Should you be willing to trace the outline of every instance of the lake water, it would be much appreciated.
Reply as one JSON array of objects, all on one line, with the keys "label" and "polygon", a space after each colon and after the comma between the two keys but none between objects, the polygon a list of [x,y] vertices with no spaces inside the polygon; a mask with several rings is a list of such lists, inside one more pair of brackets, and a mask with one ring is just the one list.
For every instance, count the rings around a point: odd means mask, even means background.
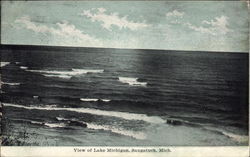
[{"label": "lake water", "polygon": [[[248,145],[248,53],[196,52],[152,50],[108,49],[100,48],[70,48],[66,49],[54,47],[30,47],[20,46],[14,48],[10,46],[1,50],[1,75],[2,79],[1,98],[3,105],[3,135],[16,137],[16,140],[22,141],[22,145],[36,145],[45,146],[49,145],[64,146],[164,146],[168,145],[179,146],[239,145]],[[19,137],[24,131],[27,137]],[[5,145],[19,145],[14,142]]]}]

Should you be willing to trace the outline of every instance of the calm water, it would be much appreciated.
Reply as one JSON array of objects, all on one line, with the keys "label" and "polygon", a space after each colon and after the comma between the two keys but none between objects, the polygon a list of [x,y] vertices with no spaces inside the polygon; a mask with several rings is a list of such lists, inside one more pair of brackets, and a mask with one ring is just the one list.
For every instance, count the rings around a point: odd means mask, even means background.
[{"label": "calm water", "polygon": [[24,141],[23,145],[96,146],[140,146],[147,145],[151,146],[172,145],[247,145],[248,141],[248,53],[238,53],[192,52],[174,52],[150,50],[130,50],[83,48],[79,49],[41,48],[28,49],[19,48],[11,50],[1,49],[1,67],[2,87],[1,99],[4,105],[3,112],[5,118],[3,122],[3,134],[7,136],[18,136],[20,132],[26,132],[28,137],[18,139]]}]

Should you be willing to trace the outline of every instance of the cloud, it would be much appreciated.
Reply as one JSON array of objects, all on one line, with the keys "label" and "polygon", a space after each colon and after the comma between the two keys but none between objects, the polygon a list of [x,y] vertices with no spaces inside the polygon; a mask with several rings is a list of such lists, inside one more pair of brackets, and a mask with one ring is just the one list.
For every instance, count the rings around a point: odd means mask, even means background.
[{"label": "cloud", "polygon": [[210,30],[216,32],[214,31],[219,32],[221,32],[219,33],[225,34],[231,31],[227,26],[228,26],[228,17],[224,16],[220,16],[222,17],[216,17],[215,20],[207,21],[205,20],[201,22],[204,24],[208,24],[206,25],[210,26]]},{"label": "cloud", "polygon": [[39,24],[39,25],[31,20],[29,16],[24,16],[20,18],[16,20],[15,19],[15,23],[20,24],[25,28],[34,32],[39,33],[54,35],[52,36],[62,45],[66,43],[70,43],[71,45],[80,46],[92,46],[90,45],[98,46],[102,46],[102,42],[101,42],[97,39],[85,33],[78,29],[72,24],[70,24],[66,21],[60,22],[61,23],[56,23],[56,27],[48,27],[47,25],[43,24]]},{"label": "cloud", "polygon": [[56,31],[52,28],[51,29],[44,25],[37,26],[34,22],[32,22],[29,16],[24,16],[19,19],[15,20],[15,23],[24,24],[26,29],[33,30],[31,31],[42,33],[48,32],[52,32]]},{"label": "cloud", "polygon": [[107,39],[109,38],[104,39],[91,37],[91,36],[85,33],[78,29],[72,24],[70,24],[66,21],[56,23],[55,27],[50,27],[44,24],[38,24],[32,20],[29,16],[24,16],[14,21],[16,22],[15,23],[18,27],[18,29],[22,29],[25,28],[25,29],[33,31],[33,33],[39,33],[45,35],[49,35],[46,40],[52,40],[50,44],[65,46],[65,45],[70,46],[94,47],[103,47],[124,48],[138,48],[140,44],[140,40],[136,37],[130,36],[129,38],[131,42],[127,42],[127,38],[125,37],[119,38],[122,36],[117,36],[117,38],[113,39]]},{"label": "cloud", "polygon": [[178,17],[182,18],[183,17],[185,13],[184,12],[180,12],[176,10],[174,10],[171,12],[166,13],[166,16],[169,17]]},{"label": "cloud", "polygon": [[216,36],[217,35],[224,35],[230,32],[233,32],[233,30],[229,29],[228,26],[229,25],[228,21],[228,17],[224,16],[219,16],[221,17],[216,17],[212,20],[208,21],[204,20],[202,21],[201,26],[197,26],[189,22],[170,22],[173,24],[181,24],[188,27],[190,29],[195,31],[212,35]]},{"label": "cloud", "polygon": [[[135,22],[127,19],[127,16],[125,16],[121,17],[117,12],[109,14],[107,13],[105,8],[98,8],[96,9],[86,10],[81,13],[80,15],[85,16],[91,19],[92,21],[93,22],[98,21],[102,23],[103,28],[104,28],[110,31],[112,26],[115,26],[119,28],[120,29],[124,29],[126,28],[132,30],[136,30],[148,27],[150,26],[144,21],[142,22]],[[97,10],[97,12],[96,13],[92,13],[93,10]]]}]

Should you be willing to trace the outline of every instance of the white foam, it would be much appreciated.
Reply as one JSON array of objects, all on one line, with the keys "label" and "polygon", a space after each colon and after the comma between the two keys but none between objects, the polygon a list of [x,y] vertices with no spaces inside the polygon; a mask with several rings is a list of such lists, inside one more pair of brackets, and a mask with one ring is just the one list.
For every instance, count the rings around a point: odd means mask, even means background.
[{"label": "white foam", "polygon": [[66,79],[70,79],[73,76],[85,74],[92,73],[101,73],[105,71],[103,70],[99,70],[83,69],[73,69],[70,71],[64,71],[48,70],[25,70],[31,72],[42,73],[44,76],[49,77],[57,77]]},{"label": "white foam", "polygon": [[59,110],[70,111],[74,112],[91,114],[96,115],[112,117],[120,118],[128,120],[137,120],[144,121],[150,123],[154,123],[158,124],[162,123],[166,123],[166,121],[161,118],[157,116],[148,116],[145,114],[139,114],[126,112],[110,111],[96,109],[86,108],[62,108],[44,107],[28,106],[18,105],[16,104],[4,103],[5,106],[9,106],[18,108],[22,108],[32,110],[32,109],[43,110]]},{"label": "white foam", "polygon": [[75,72],[84,74],[91,73],[102,73],[105,71],[103,69],[99,70],[83,69],[71,69]]},{"label": "white foam", "polygon": [[3,67],[11,63],[9,62],[1,62],[1,67]]},{"label": "white foam", "polygon": [[25,70],[29,68],[25,66],[24,66],[20,66],[20,69],[24,69]]},{"label": "white foam", "polygon": [[66,119],[61,117],[56,117],[56,119],[60,121],[64,120],[68,120],[70,119]]},{"label": "white foam", "polygon": [[65,127],[65,124],[63,123],[47,123],[35,121],[25,120],[28,121],[29,121],[33,124],[45,125],[45,126],[53,128],[58,128]]},{"label": "white foam", "polygon": [[107,99],[103,99],[89,98],[80,98],[81,101],[90,102],[92,101],[95,102],[99,100],[106,102],[110,102],[112,100]]},{"label": "white foam", "polygon": [[136,81],[139,79],[137,78],[123,77],[119,77],[119,80],[120,82],[128,84],[132,86],[146,86],[147,84],[147,82],[140,82]]},{"label": "white foam", "polygon": [[40,97],[38,96],[33,96],[34,99],[38,99]]},{"label": "white foam", "polygon": [[46,70],[26,70],[32,72],[44,73],[51,74],[66,75],[71,75],[71,76],[84,74],[91,73],[101,73],[105,70],[95,70],[79,69],[72,69],[72,71],[60,71],[50,70],[52,71]]},{"label": "white foam", "polygon": [[43,125],[44,123],[43,122],[31,121],[29,121],[33,124],[38,124]]},{"label": "white foam", "polygon": [[20,62],[15,62],[15,64],[20,64]]},{"label": "white foam", "polygon": [[52,74],[56,74],[61,75],[59,74],[68,75],[72,74],[72,71],[60,71],[50,70],[52,71],[46,70],[28,70],[26,71],[32,72],[41,73]]},{"label": "white foam", "polygon": [[50,77],[56,77],[65,79],[69,79],[73,76],[67,75],[61,75],[47,74],[43,74],[43,76]]},{"label": "white foam", "polygon": [[1,82],[1,84],[4,84],[12,86],[17,86],[21,84],[19,83],[13,83],[5,82]]},{"label": "white foam", "polygon": [[91,98],[93,99],[89,98],[82,98],[79,100],[89,102],[94,101],[98,101],[98,99]]},{"label": "white foam", "polygon": [[223,131],[222,133],[226,136],[240,143],[243,143],[248,142],[248,136],[244,135],[239,135],[227,132]]},{"label": "white foam", "polygon": [[65,127],[65,124],[63,123],[44,123],[44,125],[52,128],[58,128]]},{"label": "white foam", "polygon": [[100,99],[105,102],[110,102],[112,100],[106,99]]},{"label": "white foam", "polygon": [[[140,132],[131,131],[122,129],[120,128],[116,128],[111,126],[105,125],[98,125],[96,124],[83,122],[83,124],[87,124],[87,128],[97,130],[101,130],[110,131],[114,133],[120,134],[126,136],[132,137],[138,139],[146,139],[146,135],[144,133]],[[70,119],[66,119],[61,117],[56,117],[57,120],[62,121],[67,121]]]},{"label": "white foam", "polygon": [[87,124],[87,128],[97,130],[101,130],[110,131],[114,133],[126,136],[132,137],[136,139],[146,139],[146,135],[142,132],[137,132],[123,129],[119,128],[111,127],[113,126],[103,125],[98,125],[89,123],[85,123]]}]

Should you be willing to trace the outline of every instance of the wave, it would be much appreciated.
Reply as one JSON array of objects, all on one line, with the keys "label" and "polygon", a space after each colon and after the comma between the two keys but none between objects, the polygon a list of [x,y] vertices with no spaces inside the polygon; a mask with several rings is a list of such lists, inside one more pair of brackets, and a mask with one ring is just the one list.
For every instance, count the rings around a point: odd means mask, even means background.
[{"label": "wave", "polygon": [[207,127],[202,127],[206,130],[211,131],[225,136],[232,139],[233,140],[239,143],[248,143],[249,137],[250,136],[245,135],[241,135],[226,131],[222,129],[215,127],[211,127],[205,126]]},{"label": "wave", "polygon": [[26,70],[26,71],[38,73],[42,73],[43,76],[48,77],[56,77],[65,79],[69,79],[74,75],[78,75],[78,73],[74,73],[73,71],[57,71],[51,70],[53,71],[43,70]]},{"label": "wave", "polygon": [[242,143],[247,143],[249,139],[249,136],[243,135],[239,135],[227,132],[223,131],[222,130],[222,134],[223,134],[228,137],[232,139],[237,142]]},{"label": "wave", "polygon": [[67,126],[63,123],[51,123],[38,121],[23,119],[12,119],[11,117],[11,120],[15,120],[24,122],[28,122],[32,124],[41,125],[42,125],[53,128],[61,128]]},{"label": "wave", "polygon": [[140,82],[136,81],[139,79],[137,78],[123,77],[119,77],[119,80],[120,82],[128,84],[132,86],[146,86],[147,84],[147,82]]},{"label": "wave", "polygon": [[168,117],[166,120],[166,124],[177,126],[183,125],[195,127],[199,127],[201,128],[204,126],[200,123],[197,123],[186,120],[184,116],[183,119],[178,118],[174,118]]},{"label": "wave", "polygon": [[35,95],[33,97],[34,99],[38,99],[40,97]]},{"label": "wave", "polygon": [[210,131],[224,135],[239,143],[247,143],[249,139],[249,137],[245,135],[240,135],[228,132],[225,131],[217,128],[205,126],[201,124],[197,123],[193,123],[185,120],[169,118],[166,121],[166,123],[172,125],[176,126],[181,125],[186,125],[194,127],[199,127],[204,129]]},{"label": "wave", "polygon": [[43,74],[43,76],[48,77],[56,77],[65,79],[69,79],[73,76],[65,75],[61,75],[47,74]]},{"label": "wave", "polygon": [[[46,122],[45,124],[45,122],[41,122],[35,121],[26,120],[24,121],[28,121],[33,124],[43,125],[48,127],[55,128],[65,128],[63,127],[67,128],[67,126],[71,123],[66,124],[61,122],[59,123],[50,123]],[[58,116],[57,118],[59,118]]]},{"label": "wave", "polygon": [[105,71],[103,70],[99,70],[83,69],[73,69],[70,71],[62,71],[50,70],[52,71],[48,70],[26,70],[26,71],[38,73],[43,73],[41,74],[47,77],[56,77],[60,78],[69,79],[74,76],[85,74],[94,73],[101,73]]},{"label": "wave", "polygon": [[112,100],[106,99],[100,99],[105,102],[110,102]]},{"label": "wave", "polygon": [[95,102],[100,100],[101,101],[108,102],[112,101],[108,99],[102,99],[88,98],[80,98],[81,101],[89,102],[94,101]]},{"label": "wave", "polygon": [[57,120],[60,121],[65,121],[70,120],[65,118],[60,117],[56,117]]},{"label": "wave", "polygon": [[[43,122],[33,121],[29,121],[30,123],[35,124],[43,125],[44,123]],[[26,119],[25,121],[27,121]]]},{"label": "wave", "polygon": [[57,74],[62,75],[60,74],[65,75],[73,75],[71,76],[76,75],[91,73],[101,73],[105,70],[98,70],[82,69],[73,69],[70,71],[62,71],[50,70],[52,71],[46,70],[28,70],[26,71],[35,72],[42,73],[53,74]]},{"label": "wave", "polygon": [[21,84],[22,83],[13,83],[5,82],[1,82],[1,84],[4,84],[12,86],[17,86]]},{"label": "wave", "polygon": [[44,123],[44,125],[52,128],[58,128],[65,127],[65,124],[63,123]]},{"label": "wave", "polygon": [[11,63],[9,62],[1,62],[1,67],[3,67]]},{"label": "wave", "polygon": [[105,71],[103,69],[99,70],[83,69],[71,69],[75,72],[82,73],[82,74],[95,73],[102,73]]},{"label": "wave", "polygon": [[87,98],[80,98],[81,101],[87,101],[85,102],[94,101],[98,101],[98,99],[95,99],[91,98],[93,99]]},{"label": "wave", "polygon": [[59,121],[64,121],[68,124],[66,125],[73,126],[78,126],[86,128],[87,126],[88,125],[84,122],[79,121],[75,119],[69,120],[71,119],[67,119],[60,117],[56,117],[56,120]]},{"label": "wave", "polygon": [[65,127],[65,124],[63,123],[49,123],[34,121],[30,121],[30,123],[35,124],[42,125],[52,128],[60,128]]},{"label": "wave", "polygon": [[146,135],[144,133],[140,132],[138,132],[127,130],[120,128],[116,128],[112,126],[106,125],[99,125],[91,123],[81,122],[74,120],[72,120],[60,117],[56,117],[57,120],[60,121],[66,121],[70,123],[70,122],[74,122],[74,123],[76,122],[80,124],[83,123],[81,124],[86,124],[86,127],[90,129],[97,130],[101,130],[110,131],[110,132],[122,135],[131,137],[142,140],[142,139],[146,139]]},{"label": "wave", "polygon": [[141,114],[125,112],[113,111],[109,111],[96,109],[86,108],[60,108],[46,107],[28,106],[18,105],[16,104],[4,103],[3,102],[4,106],[8,106],[12,107],[21,108],[32,110],[47,110],[64,111],[68,111],[80,113],[85,113],[95,115],[103,116],[114,117],[129,120],[135,120],[144,121],[149,123],[153,123],[160,124],[165,123],[167,122],[163,119],[157,116],[148,116],[145,114]]},{"label": "wave", "polygon": [[20,70],[21,69],[25,70],[29,68],[25,66],[20,66]]},{"label": "wave", "polygon": [[138,132],[127,130],[120,128],[116,128],[111,126],[105,125],[100,125],[89,123],[85,123],[87,124],[87,128],[97,130],[103,130],[112,132],[118,134],[126,136],[132,137],[136,139],[140,139],[141,140],[146,139],[146,135],[142,132]]}]

